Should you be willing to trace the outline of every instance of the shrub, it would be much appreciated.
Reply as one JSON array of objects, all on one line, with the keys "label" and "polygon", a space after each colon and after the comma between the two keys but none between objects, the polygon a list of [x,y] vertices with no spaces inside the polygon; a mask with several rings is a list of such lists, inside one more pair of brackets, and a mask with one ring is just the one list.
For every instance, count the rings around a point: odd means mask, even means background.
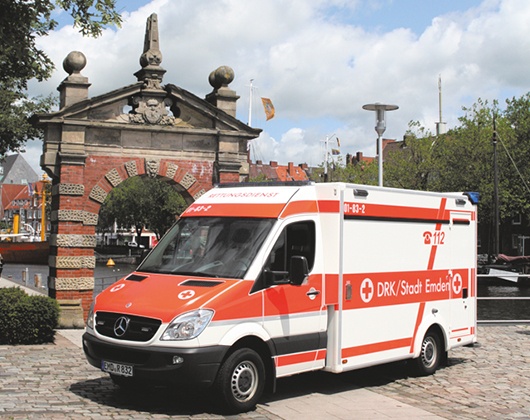
[{"label": "shrub", "polygon": [[0,288],[0,344],[39,344],[53,342],[56,327],[57,327],[60,309],[57,301],[46,296],[29,296],[20,288],[12,287],[14,288]]}]

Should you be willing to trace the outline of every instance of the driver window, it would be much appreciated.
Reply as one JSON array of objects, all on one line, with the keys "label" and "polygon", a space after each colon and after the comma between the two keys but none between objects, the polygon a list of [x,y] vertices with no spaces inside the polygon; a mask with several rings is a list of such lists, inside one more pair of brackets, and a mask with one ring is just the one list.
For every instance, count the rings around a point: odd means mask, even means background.
[{"label": "driver window", "polygon": [[290,260],[292,256],[304,256],[307,260],[310,272],[313,268],[315,256],[315,224],[311,221],[306,221],[289,224],[281,233],[273,247],[267,259],[263,270],[256,284],[263,286],[257,288],[265,287],[266,282],[264,276],[264,271],[275,272],[274,276],[276,280],[286,279],[289,278],[289,270]]}]

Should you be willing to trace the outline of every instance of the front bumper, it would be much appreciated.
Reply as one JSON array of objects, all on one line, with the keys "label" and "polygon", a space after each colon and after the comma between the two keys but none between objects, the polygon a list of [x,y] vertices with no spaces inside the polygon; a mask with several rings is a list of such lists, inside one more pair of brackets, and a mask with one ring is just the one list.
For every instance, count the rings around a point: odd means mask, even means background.
[{"label": "front bumper", "polygon": [[[134,379],[149,383],[208,387],[212,385],[224,356],[229,348],[223,346],[215,346],[200,348],[173,348],[157,346],[141,347],[128,346],[127,343],[119,344],[109,343],[100,339],[89,333],[83,333],[83,349],[88,362],[101,370],[102,360],[134,366]],[[174,356],[182,356],[183,362],[178,364],[173,363]]]}]

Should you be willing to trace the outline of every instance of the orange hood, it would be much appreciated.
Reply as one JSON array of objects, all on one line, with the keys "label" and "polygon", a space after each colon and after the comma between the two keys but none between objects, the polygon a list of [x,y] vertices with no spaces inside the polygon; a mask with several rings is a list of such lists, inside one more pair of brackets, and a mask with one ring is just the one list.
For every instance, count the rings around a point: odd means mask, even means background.
[{"label": "orange hood", "polygon": [[159,319],[166,324],[179,314],[200,308],[213,309],[218,316],[214,317],[218,319],[220,315],[219,310],[227,316],[234,316],[225,313],[227,308],[232,307],[234,303],[248,297],[252,282],[248,281],[229,279],[198,278],[187,276],[141,273],[132,274],[110,286],[97,296],[94,311],[114,312]]}]

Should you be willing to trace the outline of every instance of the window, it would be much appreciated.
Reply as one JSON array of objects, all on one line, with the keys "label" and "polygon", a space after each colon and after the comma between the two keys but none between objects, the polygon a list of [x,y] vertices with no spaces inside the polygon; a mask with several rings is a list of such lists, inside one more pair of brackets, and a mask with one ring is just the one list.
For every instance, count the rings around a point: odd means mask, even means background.
[{"label": "window", "polygon": [[522,218],[520,213],[516,215],[512,218],[512,225],[521,225],[522,221]]},{"label": "window", "polygon": [[180,219],[164,237],[153,251],[139,267],[139,271],[209,277],[242,278],[251,264],[274,223],[274,219],[243,218],[235,217],[201,217],[195,218],[188,217]]},{"label": "window", "polygon": [[306,258],[310,272],[313,267],[315,259],[315,225],[313,221],[305,221],[289,224],[282,232],[276,241],[267,259],[264,267],[252,291],[260,290],[268,285],[267,277],[271,276],[276,281],[288,280],[290,275],[289,271],[292,256],[301,256]]}]

